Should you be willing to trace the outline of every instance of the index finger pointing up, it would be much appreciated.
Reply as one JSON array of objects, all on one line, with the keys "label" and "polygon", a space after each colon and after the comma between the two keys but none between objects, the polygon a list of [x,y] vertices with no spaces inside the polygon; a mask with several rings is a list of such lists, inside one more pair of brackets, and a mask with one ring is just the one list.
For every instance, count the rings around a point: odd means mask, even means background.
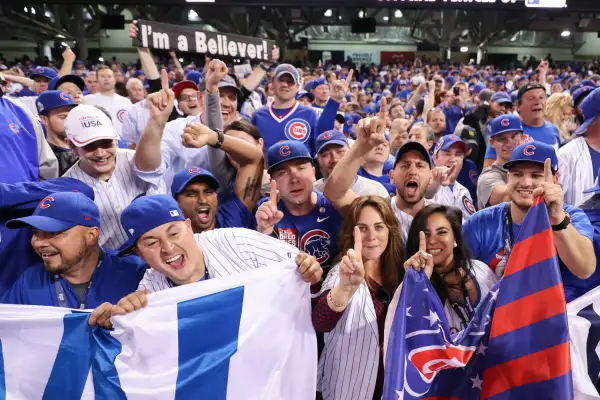
[{"label": "index finger pointing up", "polygon": [[354,70],[352,69],[351,69],[345,79],[346,82],[350,83],[352,81],[353,75]]},{"label": "index finger pointing up", "polygon": [[553,183],[553,176],[551,166],[551,162],[550,158],[548,158],[545,160],[544,167],[544,178],[545,182],[549,183]]},{"label": "index finger pointing up", "polygon": [[354,226],[354,248],[355,252],[360,259],[362,256],[362,238],[360,230],[358,226]]},{"label": "index finger pointing up", "polygon": [[162,89],[166,91],[167,90],[169,89],[169,80],[167,71],[164,69],[162,69],[161,72],[161,85]]},{"label": "index finger pointing up", "polygon": [[277,187],[276,182],[275,180],[271,180],[270,199],[270,201],[271,203],[276,205],[277,203]]},{"label": "index finger pointing up", "polygon": [[382,97],[381,100],[380,107],[379,118],[385,120],[387,116],[387,101],[386,97]]},{"label": "index finger pointing up", "polygon": [[422,231],[420,231],[419,236],[419,251],[424,252],[426,252],[426,249],[427,245],[425,233]]}]

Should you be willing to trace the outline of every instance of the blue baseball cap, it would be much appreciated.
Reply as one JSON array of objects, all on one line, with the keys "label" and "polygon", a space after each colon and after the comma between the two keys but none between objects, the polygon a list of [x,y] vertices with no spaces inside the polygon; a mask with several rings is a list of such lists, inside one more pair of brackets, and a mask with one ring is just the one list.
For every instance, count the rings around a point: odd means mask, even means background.
[{"label": "blue baseball cap", "polygon": [[270,146],[267,152],[267,160],[268,168],[267,172],[270,174],[279,166],[288,161],[296,159],[306,159],[312,163],[313,158],[311,156],[306,146],[302,142],[288,140],[286,141],[282,141]]},{"label": "blue baseball cap", "polygon": [[309,98],[311,102],[314,101],[314,95],[311,93],[305,90],[300,90],[297,92],[296,99],[297,100],[305,96]]},{"label": "blue baseball cap", "polygon": [[434,148],[433,154],[436,155],[441,151],[445,151],[449,150],[452,146],[456,144],[460,145],[460,146],[465,154],[468,150],[466,145],[458,136],[454,135],[444,135],[439,139]]},{"label": "blue baseball cap", "polygon": [[476,94],[479,94],[482,90],[486,89],[486,85],[484,83],[478,82],[479,83],[475,83],[470,89],[470,91]]},{"label": "blue baseball cap", "polygon": [[575,130],[575,134],[579,135],[586,132],[590,124],[592,124],[600,114],[600,87],[592,91],[581,103],[578,108],[580,113],[584,119],[584,123]]},{"label": "blue baseball cap", "polygon": [[582,96],[589,94],[592,91],[598,87],[594,86],[583,86],[578,89],[572,94],[573,105],[577,104],[579,100],[583,100]]},{"label": "blue baseball cap", "polygon": [[393,166],[394,168],[401,159],[403,155],[410,151],[416,151],[422,155],[424,160],[428,162],[430,168],[433,168],[433,162],[429,153],[425,147],[419,142],[414,141],[410,141],[402,145],[397,151],[395,160]]},{"label": "blue baseball cap", "polygon": [[100,214],[97,206],[92,199],[80,192],[57,192],[49,195],[42,199],[31,216],[10,220],[6,224],[7,229],[16,229],[28,226],[46,232],[59,232],[67,230],[77,226],[96,227],[100,227]]},{"label": "blue baseball cap", "polygon": [[186,188],[193,180],[200,179],[204,179],[209,181],[217,190],[219,187],[219,183],[215,176],[209,171],[205,169],[196,167],[188,167],[179,172],[174,176],[173,181],[171,187],[171,192],[174,198]]},{"label": "blue baseball cap", "polygon": [[55,69],[48,67],[36,67],[32,73],[30,74],[30,78],[35,78],[33,77],[39,76],[43,77],[49,80],[49,81],[58,76],[58,74]]},{"label": "blue baseball cap", "polygon": [[140,76],[145,76],[145,75],[144,71],[138,70],[134,72],[133,76],[134,78],[138,78]]},{"label": "blue baseball cap", "polygon": [[496,76],[494,80],[495,84],[500,85],[504,85],[505,83],[506,82],[504,77],[500,76]]},{"label": "blue baseball cap", "polygon": [[456,82],[456,78],[453,76],[448,76],[446,79],[446,81],[450,84],[448,85],[453,86]]},{"label": "blue baseball cap", "polygon": [[349,114],[353,117],[352,118],[355,125],[356,124],[363,118],[360,114],[356,113]]},{"label": "blue baseball cap", "polygon": [[173,197],[166,195],[154,195],[140,197],[134,200],[122,213],[120,218],[121,224],[128,236],[127,240],[119,249],[118,256],[125,256],[131,254],[132,250],[140,236],[153,229],[164,224],[177,221],[185,221],[186,218]]},{"label": "blue baseball cap", "polygon": [[543,166],[548,157],[551,161],[551,168],[554,175],[558,168],[558,161],[555,149],[551,146],[542,142],[536,141],[531,142],[525,142],[515,148],[512,152],[510,160],[502,166],[509,171],[510,167],[518,163],[526,162],[539,164]]},{"label": "blue baseball cap", "polygon": [[297,70],[293,65],[287,64],[279,64],[275,70],[274,75],[275,78],[279,78],[282,76],[287,74],[291,76],[296,84],[300,84],[300,78]]},{"label": "blue baseball cap", "polygon": [[199,84],[202,79],[202,75],[200,72],[196,71],[192,71],[187,74],[186,79],[187,80],[194,82],[196,85],[200,85]]},{"label": "blue baseball cap", "polygon": [[72,97],[66,92],[61,91],[57,90],[49,90],[44,92],[39,95],[36,101],[36,107],[39,115],[43,115],[47,114],[51,110],[60,107],[69,106],[74,107],[78,105],[74,101]]},{"label": "blue baseball cap", "polygon": [[511,97],[507,94],[503,92],[497,92],[491,96],[490,101],[491,102],[497,102],[501,104],[504,103],[508,103],[513,104],[512,101]]},{"label": "blue baseball cap", "polygon": [[328,83],[325,78],[319,78],[317,79],[312,81],[312,90],[316,89],[318,86],[323,85],[328,85]]},{"label": "blue baseball cap", "polygon": [[61,77],[56,77],[51,80],[48,85],[48,90],[57,90],[59,86],[66,82],[70,82],[76,85],[81,91],[85,90],[85,84],[84,80],[80,77],[76,75],[72,74],[68,74]]},{"label": "blue baseball cap", "polygon": [[321,134],[317,137],[315,142],[315,146],[317,150],[314,156],[316,158],[319,154],[325,147],[329,145],[334,144],[342,146],[349,146],[346,136],[342,132],[335,130],[330,130]]},{"label": "blue baseball cap", "polygon": [[511,131],[516,131],[523,132],[523,128],[522,123],[520,119],[517,115],[511,114],[504,114],[493,119],[490,124],[490,138],[500,134]]},{"label": "blue baseball cap", "polygon": [[517,81],[520,82],[521,82],[528,79],[528,77],[524,75],[523,75],[519,76],[519,77]]},{"label": "blue baseball cap", "polygon": [[346,134],[353,134],[355,133],[353,125],[354,125],[354,119],[352,114],[350,114],[346,113],[345,115],[344,113],[344,120],[343,133]]}]

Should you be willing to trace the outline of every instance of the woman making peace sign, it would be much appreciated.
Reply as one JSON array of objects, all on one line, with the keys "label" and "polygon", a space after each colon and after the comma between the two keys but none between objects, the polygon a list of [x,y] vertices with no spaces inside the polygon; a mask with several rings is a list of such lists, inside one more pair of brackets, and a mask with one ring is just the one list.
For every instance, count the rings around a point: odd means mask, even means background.
[{"label": "woman making peace sign", "polygon": [[403,255],[400,237],[400,226],[388,203],[380,196],[365,196],[356,198],[351,204],[339,234],[341,261],[331,269],[325,280],[317,304],[312,312],[313,324],[317,332],[324,332],[325,345],[319,360],[318,379],[318,389],[324,400],[353,400],[380,399],[383,386],[383,360],[381,349],[387,303],[403,278],[404,272],[402,268]]}]

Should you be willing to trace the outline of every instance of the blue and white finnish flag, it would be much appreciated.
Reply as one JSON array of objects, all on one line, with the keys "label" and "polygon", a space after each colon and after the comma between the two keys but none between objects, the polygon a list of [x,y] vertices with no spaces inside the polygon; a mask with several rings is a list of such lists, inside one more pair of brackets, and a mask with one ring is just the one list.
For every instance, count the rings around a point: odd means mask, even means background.
[{"label": "blue and white finnish flag", "polygon": [[209,280],[148,295],[148,306],[129,315],[113,318],[114,331],[87,327],[88,312],[47,307],[1,305],[0,313],[0,399],[54,400],[105,399],[117,400],[180,399],[271,399],[302,400],[314,399],[317,373],[317,343],[312,325],[309,286],[302,281],[294,263],[286,262],[229,277]]}]

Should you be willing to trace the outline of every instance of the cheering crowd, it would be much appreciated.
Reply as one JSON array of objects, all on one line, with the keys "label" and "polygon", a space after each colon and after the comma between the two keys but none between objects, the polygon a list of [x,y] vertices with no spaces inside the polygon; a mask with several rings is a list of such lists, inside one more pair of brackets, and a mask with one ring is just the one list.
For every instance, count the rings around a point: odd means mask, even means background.
[{"label": "cheering crowd", "polygon": [[[182,67],[173,51],[169,63],[159,70],[149,49],[137,48],[140,63],[123,70],[119,63],[88,66],[67,48],[60,71],[48,66],[19,65],[0,71],[0,141],[3,155],[0,159],[0,297],[3,303],[93,309],[89,324],[111,328],[111,317],[140,309],[149,302],[148,293],[233,274],[294,258],[301,278],[310,284],[313,295],[312,321],[320,343],[317,398],[340,400],[382,398],[385,341],[391,320],[387,307],[401,292],[404,273],[409,268],[425,271],[441,300],[453,334],[466,328],[479,302],[501,278],[524,217],[536,197],[544,195],[554,234],[567,303],[600,285],[596,262],[600,247],[600,183],[600,74],[542,62],[535,68],[500,71],[491,66],[415,63],[356,67],[350,64],[298,68],[290,64],[257,64],[250,73],[235,75],[233,67],[213,58],[202,67]],[[138,34],[135,22],[129,29],[132,38]]]}]

